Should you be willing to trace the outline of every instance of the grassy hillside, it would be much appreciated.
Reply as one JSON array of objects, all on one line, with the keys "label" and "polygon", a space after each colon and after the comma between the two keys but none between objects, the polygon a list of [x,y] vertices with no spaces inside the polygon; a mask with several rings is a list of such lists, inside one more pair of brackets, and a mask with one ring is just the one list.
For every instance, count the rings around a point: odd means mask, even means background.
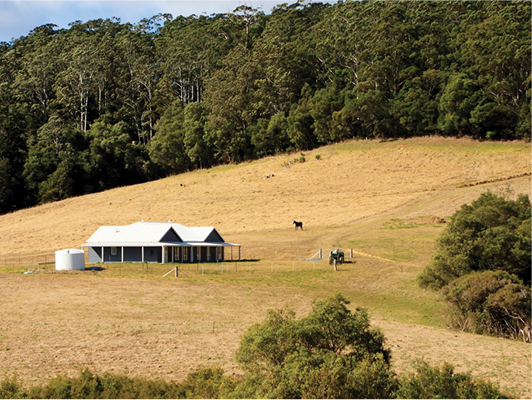
[{"label": "grassy hillside", "polygon": [[[460,371],[469,370],[477,376],[495,381],[516,396],[530,398],[531,350],[525,343],[446,330],[445,309],[434,294],[419,289],[413,281],[434,252],[434,241],[446,226],[440,220],[488,189],[513,196],[530,192],[530,143],[481,143],[463,139],[422,138],[390,142],[356,141],[325,147],[304,154],[304,163],[299,153],[190,173],[144,184],[40,206],[0,217],[0,287],[3,297],[0,334],[0,375],[17,373],[25,382],[34,383],[62,373],[74,374],[85,365],[95,372],[111,372],[178,380],[199,366],[222,365],[228,373],[240,373],[233,359],[241,335],[251,325],[263,319],[268,309],[288,305],[301,315],[310,311],[310,302],[339,290],[356,306],[367,307],[373,324],[382,328],[391,348],[396,371],[409,371],[416,356],[433,364],[449,361]],[[80,246],[101,225],[129,224],[140,220],[155,221],[170,220],[192,226],[215,226],[226,240],[242,244],[242,256],[249,261],[220,265],[190,265],[183,268],[179,278],[161,276],[170,270],[170,265],[108,265],[106,270],[98,273],[39,274],[21,275],[22,267],[14,264],[51,258],[54,250]],[[335,244],[354,251],[354,257],[336,273],[324,262],[303,262],[322,248],[328,250]],[[304,231],[294,231],[292,220],[304,221]]]},{"label": "grassy hillside", "polygon": [[[530,145],[521,143],[481,143],[465,139],[419,138],[381,143],[377,141],[352,141],[307,152],[304,163],[293,161],[301,159],[300,153],[268,158],[244,164],[226,166],[179,175],[140,185],[130,186],[41,206],[0,216],[1,257],[18,254],[53,252],[60,249],[81,246],[100,225],[124,225],[140,221],[173,221],[192,226],[215,226],[228,241],[242,242],[245,256],[271,257],[270,247],[277,248],[288,260],[294,256],[292,247],[311,252],[317,247],[329,247],[342,237],[324,235],[321,230],[336,227],[357,227],[392,218],[409,218],[432,215],[441,216],[450,215],[462,204],[471,200],[487,189],[496,190],[509,184],[515,192],[530,192]],[[264,235],[265,245],[247,244],[247,234],[258,233]],[[292,220],[302,220],[308,233],[297,236],[293,233]]]}]

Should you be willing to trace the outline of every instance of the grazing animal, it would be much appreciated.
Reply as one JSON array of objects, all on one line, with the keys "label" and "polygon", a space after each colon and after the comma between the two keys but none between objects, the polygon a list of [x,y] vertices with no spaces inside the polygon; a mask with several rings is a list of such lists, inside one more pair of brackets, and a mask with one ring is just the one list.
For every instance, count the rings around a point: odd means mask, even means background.
[{"label": "grazing animal", "polygon": [[295,230],[297,230],[297,228],[301,228],[299,229],[303,230],[303,224],[302,222],[294,221],[293,220],[293,224],[295,225]]}]

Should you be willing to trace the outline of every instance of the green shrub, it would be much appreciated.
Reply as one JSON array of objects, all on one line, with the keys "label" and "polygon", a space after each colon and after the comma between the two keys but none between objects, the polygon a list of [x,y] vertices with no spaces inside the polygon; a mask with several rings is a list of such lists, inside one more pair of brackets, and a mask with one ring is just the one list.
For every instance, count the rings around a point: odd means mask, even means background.
[{"label": "green shrub", "polygon": [[236,379],[224,376],[222,367],[201,369],[188,375],[187,380],[182,383],[171,382],[119,375],[104,374],[100,376],[94,374],[87,369],[83,370],[78,377],[71,378],[64,375],[57,376],[41,386],[35,386],[26,391],[22,388],[16,377],[10,378],[6,377],[0,385],[0,398],[14,399],[25,398],[58,399],[118,399],[122,398],[129,399],[139,399],[162,398],[172,399],[185,398],[231,398],[237,383]]},{"label": "green shrub", "polygon": [[18,399],[27,398],[27,394],[26,394],[18,380],[17,375],[10,378],[6,376],[0,385],[0,399]]},{"label": "green shrub", "polygon": [[438,248],[431,263],[417,279],[421,286],[437,290],[448,284],[457,278],[473,271],[492,270],[506,271],[515,275],[530,287],[531,275],[530,261],[531,257],[531,207],[528,195],[520,195],[516,201],[507,200],[488,192],[483,194],[470,205],[464,205],[452,217],[444,232],[437,241]]},{"label": "green shrub", "polygon": [[530,288],[519,284],[511,283],[506,285],[496,292],[488,296],[485,307],[487,316],[486,324],[492,334],[517,339],[521,339],[527,342],[531,342],[531,295]]},{"label": "green shrub", "polygon": [[182,384],[186,392],[186,398],[232,398],[231,394],[234,390],[236,386],[236,381],[229,377],[224,376],[224,370],[220,367],[214,367],[201,369],[188,375],[187,380]]},{"label": "green shrub", "polygon": [[523,285],[515,276],[503,271],[482,271],[468,274],[457,279],[445,287],[442,292],[449,306],[450,325],[454,328],[472,332],[489,334],[511,338],[520,338],[526,341],[530,341],[531,311],[531,301],[530,288]]},{"label": "green shrub", "polygon": [[445,362],[441,368],[435,367],[430,367],[426,362],[417,360],[414,365],[417,373],[403,376],[400,381],[400,389],[395,393],[396,398],[417,399],[483,399],[506,398],[494,384],[481,380],[475,379],[468,373],[454,374],[454,368],[449,364]]},{"label": "green shrub", "polygon": [[312,398],[389,398],[397,386],[397,380],[390,368],[390,351],[384,347],[384,337],[381,332],[375,329],[370,329],[369,318],[365,310],[359,308],[353,313],[345,306],[350,303],[339,293],[325,300],[314,302],[311,314],[297,321],[293,311],[286,309],[268,312],[267,318],[263,323],[251,327],[243,337],[235,358],[244,370],[248,372],[244,380],[236,387],[235,397]]}]

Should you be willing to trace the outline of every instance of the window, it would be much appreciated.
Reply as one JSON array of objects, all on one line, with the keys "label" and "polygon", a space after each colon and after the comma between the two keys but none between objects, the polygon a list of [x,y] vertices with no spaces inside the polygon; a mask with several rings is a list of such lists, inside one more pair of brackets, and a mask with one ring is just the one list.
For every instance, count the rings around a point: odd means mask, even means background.
[{"label": "window", "polygon": [[188,247],[183,247],[183,261],[188,261]]},{"label": "window", "polygon": [[117,255],[117,247],[111,247],[111,255]]}]

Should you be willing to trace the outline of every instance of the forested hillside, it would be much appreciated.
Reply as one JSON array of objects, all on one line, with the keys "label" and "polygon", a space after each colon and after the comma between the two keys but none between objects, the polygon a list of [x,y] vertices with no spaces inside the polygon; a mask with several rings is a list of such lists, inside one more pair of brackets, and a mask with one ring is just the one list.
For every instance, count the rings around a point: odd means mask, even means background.
[{"label": "forested hillside", "polygon": [[372,1],[341,1],[334,5],[302,2],[279,6],[268,15],[244,5],[230,13],[186,17],[161,14],[134,25],[115,19],[72,22],[69,29],[59,29],[53,24],[41,26],[9,43],[0,43],[0,213],[45,202],[154,179],[168,174],[282,152],[307,149],[353,137],[390,138],[429,135],[470,136],[480,139],[528,139],[530,127],[531,4],[527,1],[426,1],[420,2]]}]

